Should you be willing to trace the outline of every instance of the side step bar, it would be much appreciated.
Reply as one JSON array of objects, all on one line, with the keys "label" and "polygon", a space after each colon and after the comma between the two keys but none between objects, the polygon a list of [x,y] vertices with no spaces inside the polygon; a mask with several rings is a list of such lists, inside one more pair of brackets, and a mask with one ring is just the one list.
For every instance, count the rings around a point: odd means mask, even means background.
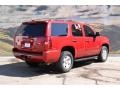
[{"label": "side step bar", "polygon": [[92,56],[90,57],[85,57],[78,59],[73,60],[75,61],[82,61],[92,59],[97,59],[98,56]]}]

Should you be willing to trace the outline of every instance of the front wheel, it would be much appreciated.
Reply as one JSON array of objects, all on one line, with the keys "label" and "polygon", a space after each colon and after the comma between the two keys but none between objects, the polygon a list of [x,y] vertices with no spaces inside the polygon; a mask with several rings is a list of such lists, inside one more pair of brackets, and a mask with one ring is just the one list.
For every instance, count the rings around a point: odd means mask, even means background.
[{"label": "front wheel", "polygon": [[98,61],[103,62],[105,62],[107,60],[109,51],[108,52],[108,48],[106,46],[102,46],[100,54],[98,56]]},{"label": "front wheel", "polygon": [[62,72],[64,73],[70,71],[73,66],[73,55],[68,51],[63,51],[61,54],[59,61],[57,64],[58,69]]}]

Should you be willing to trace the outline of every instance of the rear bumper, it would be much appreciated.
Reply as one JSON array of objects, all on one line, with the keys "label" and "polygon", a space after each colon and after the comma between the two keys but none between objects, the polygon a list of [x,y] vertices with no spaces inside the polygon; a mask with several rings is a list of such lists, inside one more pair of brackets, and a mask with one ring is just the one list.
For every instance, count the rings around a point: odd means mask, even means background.
[{"label": "rear bumper", "polygon": [[58,50],[53,50],[45,51],[42,53],[38,53],[24,52],[22,50],[22,52],[18,50],[15,50],[13,47],[13,53],[15,57],[21,59],[25,61],[37,62],[41,62],[50,63],[57,62],[59,58],[60,55]]}]

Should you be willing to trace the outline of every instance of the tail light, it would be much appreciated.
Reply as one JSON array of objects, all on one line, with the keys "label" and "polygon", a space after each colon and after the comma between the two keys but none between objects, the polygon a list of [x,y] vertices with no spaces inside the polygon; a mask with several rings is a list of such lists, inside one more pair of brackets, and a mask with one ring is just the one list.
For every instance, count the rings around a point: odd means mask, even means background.
[{"label": "tail light", "polygon": [[33,43],[33,39],[30,39],[30,42]]},{"label": "tail light", "polygon": [[52,48],[52,42],[50,38],[49,38],[45,40],[44,44],[45,48],[44,46],[45,51]]}]

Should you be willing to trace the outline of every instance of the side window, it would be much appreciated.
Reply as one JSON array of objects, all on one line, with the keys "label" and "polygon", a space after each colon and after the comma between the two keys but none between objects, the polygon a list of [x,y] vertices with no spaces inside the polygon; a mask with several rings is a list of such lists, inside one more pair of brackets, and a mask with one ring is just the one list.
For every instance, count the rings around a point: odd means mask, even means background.
[{"label": "side window", "polygon": [[68,29],[68,25],[64,23],[52,23],[51,28],[51,35],[54,36],[67,36]]},{"label": "side window", "polygon": [[72,35],[75,36],[82,36],[83,34],[82,35],[82,30],[79,24],[73,24],[72,27]]},{"label": "side window", "polygon": [[84,25],[84,27],[85,35],[89,37],[94,36],[94,33],[92,29],[88,26]]}]

